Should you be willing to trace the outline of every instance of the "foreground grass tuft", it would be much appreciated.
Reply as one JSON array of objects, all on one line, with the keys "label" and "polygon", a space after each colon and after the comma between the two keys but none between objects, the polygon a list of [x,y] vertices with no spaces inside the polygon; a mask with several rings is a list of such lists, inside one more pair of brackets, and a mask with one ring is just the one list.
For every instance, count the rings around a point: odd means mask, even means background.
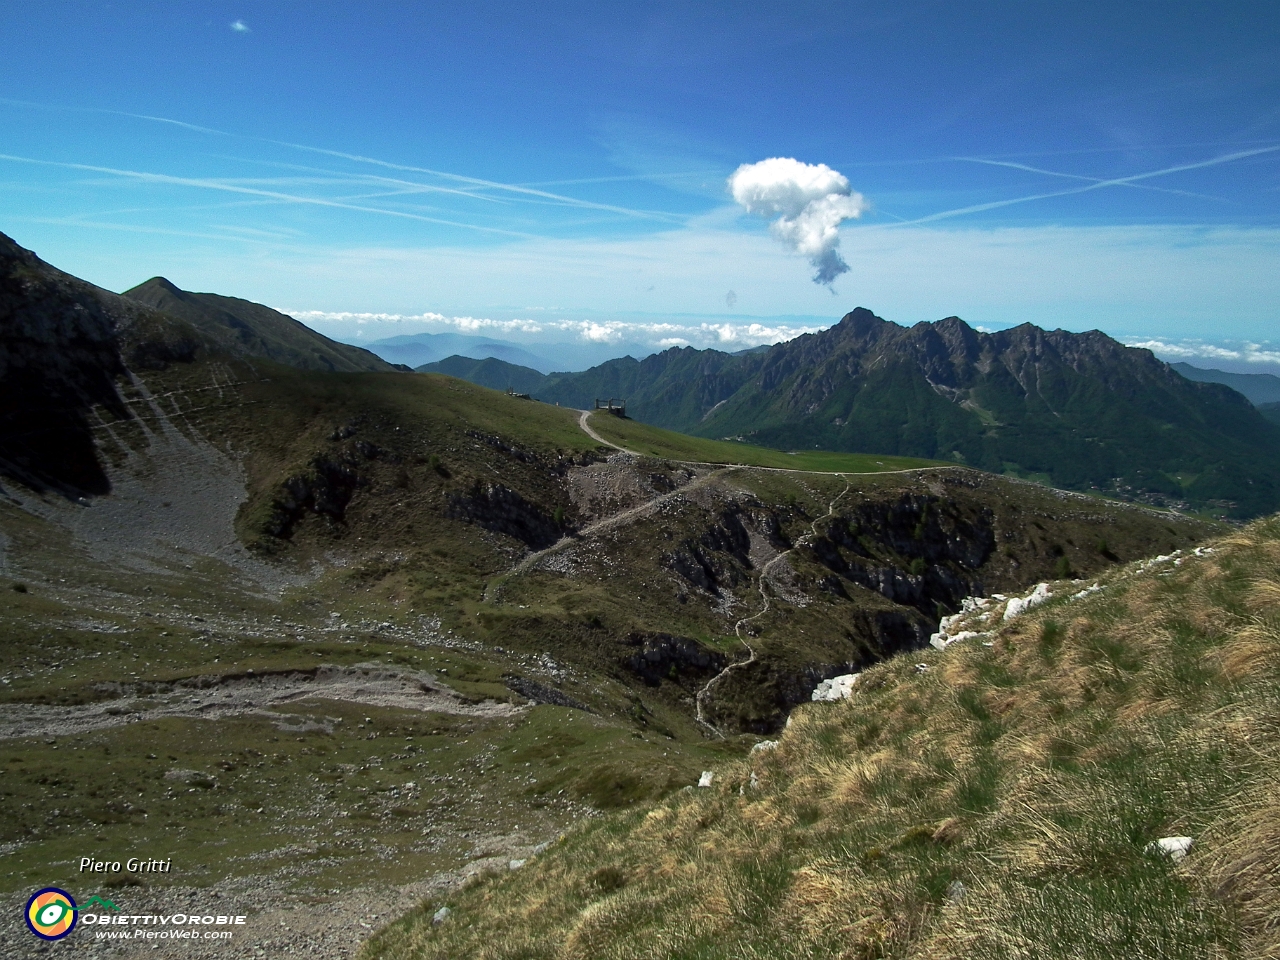
[{"label": "foreground grass tuft", "polygon": [[[1280,523],[1275,517],[1219,541],[1206,554],[1144,568],[1118,568],[1097,594],[1052,601],[977,640],[884,663],[866,672],[851,701],[799,708],[778,745],[717,769],[714,785],[580,827],[522,870],[482,878],[445,900],[431,901],[383,931],[365,948],[367,958],[707,958],[777,957],[1138,958],[1273,957],[1280,954],[1280,806],[1274,792],[1280,770]],[[1179,863],[1147,852],[1151,841],[1176,834],[1195,838],[1189,855]],[[446,901],[453,912],[439,925],[431,917]]]}]

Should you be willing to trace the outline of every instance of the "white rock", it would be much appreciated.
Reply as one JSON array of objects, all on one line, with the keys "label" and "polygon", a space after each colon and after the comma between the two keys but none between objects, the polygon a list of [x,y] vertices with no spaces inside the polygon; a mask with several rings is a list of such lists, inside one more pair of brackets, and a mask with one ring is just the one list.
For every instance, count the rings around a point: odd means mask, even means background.
[{"label": "white rock", "polygon": [[930,645],[937,649],[942,650],[954,643],[987,635],[977,631],[962,631],[950,636],[945,633],[941,632],[933,634],[930,640]]},{"label": "white rock", "polygon": [[858,679],[861,674],[849,674],[828,679],[820,682],[811,695],[811,700],[815,702],[833,702],[849,698]]},{"label": "white rock", "polygon": [[701,788],[707,788],[711,786],[714,778],[714,775],[712,771],[703,771],[698,782],[697,786]]},{"label": "white rock", "polygon": [[509,861],[509,869],[513,871],[519,869],[525,865],[527,861],[526,859],[513,859]]},{"label": "white rock", "polygon": [[753,745],[750,751],[751,754],[773,750],[778,747],[780,741],[774,740],[763,740]]},{"label": "white rock", "polygon": [[1041,604],[1051,598],[1048,584],[1042,582],[1035,587],[1029,595],[1024,598],[1015,597],[1009,600],[1005,609],[1003,619],[1007,621]]},{"label": "white rock", "polygon": [[452,911],[447,907],[442,907],[433,915],[432,922],[433,925],[439,925],[445,921],[450,915]]},{"label": "white rock", "polygon": [[1144,848],[1144,852],[1150,855],[1161,855],[1169,857],[1175,863],[1185,858],[1194,842],[1194,838],[1183,836],[1172,836],[1159,839],[1150,843]]},{"label": "white rock", "polygon": [[952,881],[948,887],[946,895],[948,901],[953,903],[958,902],[963,899],[967,892],[967,889],[961,880],[957,879]]}]

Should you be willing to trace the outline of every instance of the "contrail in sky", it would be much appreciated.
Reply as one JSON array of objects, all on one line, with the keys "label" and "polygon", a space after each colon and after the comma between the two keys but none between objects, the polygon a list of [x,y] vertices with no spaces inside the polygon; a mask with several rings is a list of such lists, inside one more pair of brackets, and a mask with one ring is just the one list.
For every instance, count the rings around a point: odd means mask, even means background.
[{"label": "contrail in sky", "polygon": [[409,165],[405,165],[333,150],[288,142],[264,139],[264,141],[291,148],[379,166],[390,169],[421,173],[470,184],[554,201],[571,206],[612,212],[637,217],[678,223],[684,221],[682,217],[651,211],[645,211],[582,200],[532,188],[510,184]]},{"label": "contrail in sky", "polygon": [[497,228],[481,226],[405,212],[352,204],[318,198],[301,196],[234,185],[214,180],[183,177],[73,163],[42,160],[4,154],[0,154],[0,160],[107,174],[149,183],[183,186],[256,196],[287,202],[357,211],[519,237],[526,239],[539,239],[536,235]]},{"label": "contrail in sky", "polygon": [[[249,136],[200,126],[169,118],[100,108],[58,106],[0,97],[0,102],[31,108],[105,114],[173,125],[207,134],[257,141],[383,167],[389,169],[420,173],[491,189],[579,208],[599,210],[639,218],[674,223],[683,223],[685,218],[676,215],[640,210],[583,200],[529,187],[472,177],[433,169],[394,163],[360,155],[267,138]],[[499,232],[513,232],[441,220],[427,221]],[[331,206],[336,204],[293,198],[297,202],[313,202]],[[390,211],[372,211],[395,215],[400,215]]]},{"label": "contrail in sky", "polygon": [[[1106,178],[1096,177],[1044,169],[1020,163],[976,157],[959,157],[955,159],[963,162],[1008,168],[1037,174],[1101,184]],[[1166,188],[1148,184],[1132,183],[1127,185],[1135,188],[1222,202],[1230,202],[1218,197],[1172,188]]]},{"label": "contrail in sky", "polygon": [[1223,155],[1203,161],[1173,166],[1131,176],[1099,180],[1075,189],[1044,193],[974,205],[936,213],[890,226],[916,225],[1038,200],[1085,193],[1108,187],[1128,185],[1152,178],[1192,170],[1205,168],[1251,157],[1280,151],[1280,145],[1276,145]]}]

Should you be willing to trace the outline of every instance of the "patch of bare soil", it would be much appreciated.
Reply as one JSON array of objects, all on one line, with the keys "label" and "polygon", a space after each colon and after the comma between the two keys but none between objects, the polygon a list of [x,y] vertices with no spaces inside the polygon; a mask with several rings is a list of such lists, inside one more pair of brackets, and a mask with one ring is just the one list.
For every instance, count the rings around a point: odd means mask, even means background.
[{"label": "patch of bare soil", "polygon": [[571,470],[568,479],[570,497],[581,515],[591,520],[597,520],[640,505],[672,491],[694,480],[698,473],[689,468],[670,470],[658,469],[656,464],[650,463],[647,470],[645,461],[629,454],[621,453],[609,457],[606,461]]},{"label": "patch of bare soil", "polygon": [[174,683],[106,684],[100,692],[116,695],[102,702],[80,706],[0,705],[0,740],[22,737],[63,737],[164,716],[213,719],[270,712],[280,729],[298,733],[304,720],[274,711],[280,706],[304,699],[322,699],[384,707],[482,717],[510,716],[522,709],[511,704],[490,700],[477,702],[464,698],[426,673],[396,670],[372,663],[351,667],[323,666],[311,671],[296,671],[256,676],[249,674],[230,677],[198,677]]}]

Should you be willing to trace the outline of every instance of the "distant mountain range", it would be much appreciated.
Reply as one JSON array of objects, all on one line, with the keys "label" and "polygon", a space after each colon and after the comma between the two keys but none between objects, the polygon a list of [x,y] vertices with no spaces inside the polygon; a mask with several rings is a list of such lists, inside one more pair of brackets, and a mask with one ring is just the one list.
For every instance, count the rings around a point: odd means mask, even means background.
[{"label": "distant mountain range", "polygon": [[526,383],[535,398],[586,408],[597,398],[625,397],[630,417],[699,436],[739,439],[783,449],[821,449],[950,459],[995,472],[1037,478],[1065,488],[1103,491],[1153,502],[1253,515],[1280,507],[1280,429],[1236,391],[1214,382],[1193,382],[1146,350],[1126,347],[1101,332],[1046,331],[1029,324],[991,334],[979,333],[956,317],[904,328],[858,308],[834,327],[756,352],[734,354],[677,347],[639,360],[619,358],[583,372],[532,379],[534,371],[486,366],[490,382]]},{"label": "distant mountain range", "polygon": [[438,373],[458,378],[480,386],[502,391],[512,390],[517,393],[529,394],[541,387],[548,378],[536,369],[511,363],[495,358],[476,359],[455,355],[443,360],[422,365],[416,368],[417,372]]},{"label": "distant mountain range", "polygon": [[183,291],[162,277],[156,277],[124,292],[124,296],[182,320],[231,349],[233,353],[264,358],[302,369],[341,372],[375,372],[395,369],[392,364],[364,349],[330,340],[289,316],[251,301],[208,293],[194,293]]},{"label": "distant mountain range", "polygon": [[392,337],[370,342],[367,349],[387,361],[404,364],[415,368],[454,356],[479,360],[491,357],[546,373],[556,369],[557,365],[548,359],[509,342],[478,336],[450,333],[422,333]]},{"label": "distant mountain range", "polygon": [[626,342],[595,342],[583,340],[541,343],[532,351],[516,343],[488,337],[451,333],[425,333],[398,336],[372,341],[364,346],[388,361],[418,367],[454,356],[479,360],[493,358],[548,374],[554,371],[582,371],[621,355],[648,356],[653,350],[641,344]]},{"label": "distant mountain range", "polygon": [[1189,380],[1223,384],[1230,387],[1246,397],[1257,407],[1280,404],[1280,377],[1270,374],[1247,374],[1233,373],[1211,368],[1199,368],[1184,362],[1175,362],[1170,365]]}]

